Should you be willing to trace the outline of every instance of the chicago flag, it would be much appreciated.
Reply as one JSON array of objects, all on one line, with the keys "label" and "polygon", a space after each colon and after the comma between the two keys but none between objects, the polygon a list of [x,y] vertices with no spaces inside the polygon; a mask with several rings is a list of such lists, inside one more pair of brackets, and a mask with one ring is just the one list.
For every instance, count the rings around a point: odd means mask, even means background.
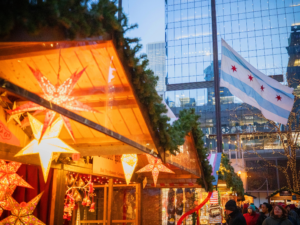
[{"label": "chicago flag", "polygon": [[288,87],[265,75],[259,71],[250,64],[235,51],[222,39],[222,57],[220,81],[220,86],[228,88],[230,92],[244,102],[261,110],[261,111],[265,118],[283,124],[287,124],[288,118],[293,106],[294,101],[293,88]]}]

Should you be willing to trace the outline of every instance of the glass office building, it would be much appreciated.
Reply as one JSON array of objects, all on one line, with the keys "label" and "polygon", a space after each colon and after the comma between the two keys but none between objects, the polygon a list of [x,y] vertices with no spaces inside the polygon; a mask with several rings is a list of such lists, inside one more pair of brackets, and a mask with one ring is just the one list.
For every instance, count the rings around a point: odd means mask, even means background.
[{"label": "glass office building", "polygon": [[164,92],[166,91],[165,79],[166,69],[166,56],[165,52],[166,50],[165,46],[165,42],[159,42],[155,43],[151,43],[147,44],[146,49],[147,54],[149,61],[149,67],[154,73],[154,75],[159,77],[158,83],[157,84],[156,89],[159,95],[164,96]]},{"label": "glass office building", "polygon": [[[167,72],[165,101],[177,116],[182,108],[194,107],[201,117],[201,125],[205,135],[206,146],[212,150],[216,149],[215,135],[216,133],[215,106],[212,47],[211,9],[210,0],[166,0],[165,9],[166,20],[165,31],[166,53],[166,64]],[[265,74],[295,89],[295,94],[300,95],[300,0],[216,0],[219,64],[221,64],[221,37],[255,67]],[[267,133],[273,131],[273,127],[265,119],[261,118],[259,110],[248,105],[243,104],[225,88],[220,88],[221,112],[221,122],[223,138],[223,147],[225,151],[232,150],[239,148],[245,150],[257,149],[271,152],[275,149],[281,149],[279,140],[271,140],[265,135],[248,135],[246,134],[258,131]],[[276,190],[282,183],[281,174],[277,171],[277,181],[273,185]],[[252,160],[244,165],[253,165]],[[279,155],[272,155],[275,159]],[[258,189],[254,185],[251,189]]]},{"label": "glass office building", "polygon": [[[300,72],[299,53],[300,11],[300,0],[216,0],[219,59],[221,61],[221,37],[254,66],[264,73],[286,83],[289,76],[299,77]],[[183,107],[195,107],[197,112],[201,115],[202,128],[207,135],[215,135],[215,115],[213,79],[212,50],[211,9],[209,0],[166,0],[166,24],[165,28],[167,61],[167,84],[166,101],[176,115]],[[221,121],[223,134],[233,134],[239,131],[268,131],[272,128],[259,115],[259,110],[249,107],[242,107],[239,99],[231,94],[226,88],[221,88],[220,92],[222,116]],[[215,144],[210,143],[213,149]]]}]

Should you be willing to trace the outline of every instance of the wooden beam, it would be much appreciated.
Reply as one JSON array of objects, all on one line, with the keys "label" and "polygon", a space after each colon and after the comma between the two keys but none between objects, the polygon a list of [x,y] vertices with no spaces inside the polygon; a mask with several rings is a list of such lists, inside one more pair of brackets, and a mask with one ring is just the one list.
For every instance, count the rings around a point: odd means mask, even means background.
[{"label": "wooden beam", "polygon": [[[171,174],[159,173],[159,175],[158,180],[165,179],[197,179],[200,177],[190,174]],[[152,178],[151,172],[147,173],[144,173],[143,175],[148,178],[149,178],[153,179]]]},{"label": "wooden beam", "polygon": [[92,156],[109,155],[113,155],[132,154],[141,154],[141,151],[136,148],[133,147],[128,145],[97,145],[99,146],[91,145],[81,146],[75,145],[71,145],[73,148],[79,152],[81,156]]},{"label": "wooden beam", "polygon": [[[136,104],[137,104],[143,116],[145,122],[152,138],[155,145],[158,151],[158,154],[164,163],[165,158],[164,157],[164,153],[165,149],[162,148],[160,143],[160,139],[158,135],[154,130],[152,126],[149,114],[149,112],[145,105],[140,102],[137,94],[134,88],[133,89],[134,85],[132,81],[133,80],[131,74],[123,56],[123,54],[118,54],[113,42],[107,42],[107,50],[112,57],[119,60],[114,60],[114,64],[116,69],[117,69],[118,73],[122,73],[126,76],[131,90],[136,100]],[[122,53],[124,52],[119,52]]]},{"label": "wooden beam", "polygon": [[55,184],[55,187],[53,187],[52,192],[51,211],[51,221],[50,225],[64,224],[63,223],[64,204],[65,190],[65,179],[67,172],[67,171],[55,169],[54,173],[55,177],[53,177],[53,184]]},{"label": "wooden beam", "polygon": [[103,221],[104,225],[106,224],[107,210],[107,187],[105,184],[104,189],[104,199],[103,214]]},{"label": "wooden beam", "polygon": [[109,188],[108,193],[108,200],[107,213],[108,211],[107,220],[107,225],[112,225],[112,210],[113,194],[113,179],[111,178],[109,179],[108,190]]},{"label": "wooden beam", "polygon": [[[50,215],[54,215],[55,211],[56,196],[57,190],[57,178],[58,170],[56,169],[54,169],[53,174],[52,192],[51,196],[51,200]],[[50,225],[54,225],[54,216],[50,216]]]},{"label": "wooden beam", "polygon": [[137,208],[136,213],[136,218],[135,225],[141,225],[141,188],[142,190],[141,185],[139,182],[137,185],[136,183],[136,210]]},{"label": "wooden beam", "polygon": [[[103,86],[99,87],[87,88],[75,89],[73,90],[71,95],[74,96],[79,97],[83,97],[88,96],[95,95],[98,97],[102,97],[107,96],[106,86]],[[113,91],[114,95],[118,97],[125,96],[133,96],[133,94],[130,90],[130,88],[129,86],[117,85],[119,86],[114,86],[114,90]],[[37,93],[35,93],[41,96],[45,94],[41,92]]]}]

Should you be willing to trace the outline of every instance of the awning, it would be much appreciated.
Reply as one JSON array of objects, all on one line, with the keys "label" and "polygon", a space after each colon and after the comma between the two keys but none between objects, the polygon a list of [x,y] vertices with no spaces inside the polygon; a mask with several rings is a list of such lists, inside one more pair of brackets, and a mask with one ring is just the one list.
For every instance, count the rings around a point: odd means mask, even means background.
[{"label": "awning", "polygon": [[220,166],[222,153],[210,153],[208,157],[209,163],[212,167],[212,172],[213,170],[212,174],[215,178],[215,181],[211,184],[216,185],[218,184],[218,176],[217,171],[219,170]]},{"label": "awning", "polygon": [[[16,43],[0,43],[0,74],[1,92],[6,91],[8,95],[21,97],[15,99],[17,107],[32,102],[56,112],[56,118],[59,114],[70,118],[70,125],[75,141],[71,137],[70,130],[63,129],[59,137],[83,155],[108,155],[128,153],[145,153],[157,155],[157,148],[147,120],[138,100],[133,90],[131,80],[124,68],[112,41],[66,41],[62,42],[38,42]],[[57,105],[53,105],[42,87],[48,86],[49,94],[56,86],[62,86],[68,81],[77,80],[76,76],[80,78],[70,90],[70,103],[74,100],[74,104],[60,104],[53,101]],[[35,115],[38,120],[44,121],[45,113],[41,112]],[[41,73],[42,78],[39,80],[35,74]],[[32,114],[40,110],[29,110]],[[27,111],[22,115],[27,118]],[[53,91],[55,95],[60,94]]]}]

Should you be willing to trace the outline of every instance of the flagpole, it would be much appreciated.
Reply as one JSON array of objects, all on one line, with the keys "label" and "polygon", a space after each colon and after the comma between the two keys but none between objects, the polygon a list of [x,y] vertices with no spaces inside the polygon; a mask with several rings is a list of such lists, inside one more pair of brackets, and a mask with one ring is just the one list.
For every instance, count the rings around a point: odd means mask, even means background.
[{"label": "flagpole", "polygon": [[218,55],[217,30],[216,13],[215,0],[211,0],[211,7],[212,25],[213,45],[213,58],[214,78],[215,99],[216,119],[216,126],[217,146],[217,152],[222,152],[222,140],[221,123],[221,119],[220,98],[220,93],[219,74]]}]

